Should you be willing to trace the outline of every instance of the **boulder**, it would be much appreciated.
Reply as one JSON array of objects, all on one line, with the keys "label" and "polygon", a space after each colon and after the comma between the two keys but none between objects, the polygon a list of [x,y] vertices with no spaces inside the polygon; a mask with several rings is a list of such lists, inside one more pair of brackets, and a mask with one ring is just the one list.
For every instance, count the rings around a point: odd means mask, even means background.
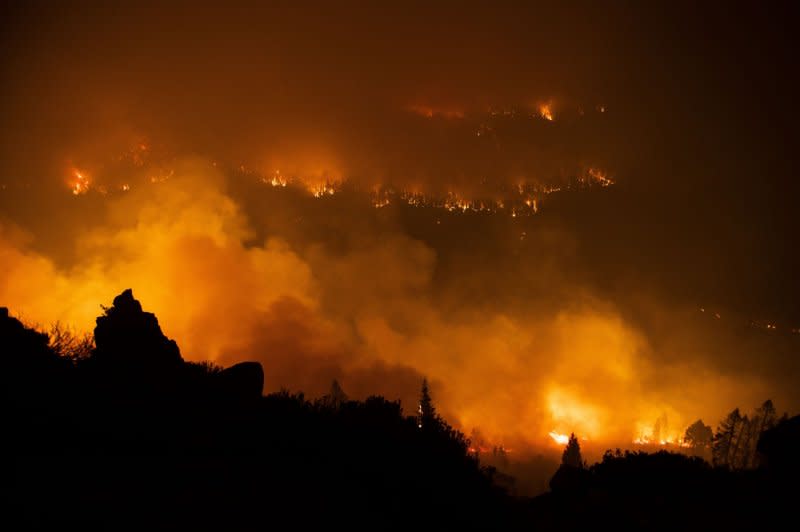
[{"label": "boulder", "polygon": [[252,399],[261,398],[264,384],[264,372],[260,363],[256,362],[242,362],[225,369],[218,376],[220,387],[226,395],[244,399]]},{"label": "boulder", "polygon": [[130,288],[114,298],[112,307],[105,309],[104,315],[97,318],[94,332],[96,349],[93,357],[96,363],[103,365],[124,367],[128,369],[139,369],[157,372],[177,368],[183,363],[177,343],[164,335],[154,314],[143,311],[140,302],[134,298]]}]

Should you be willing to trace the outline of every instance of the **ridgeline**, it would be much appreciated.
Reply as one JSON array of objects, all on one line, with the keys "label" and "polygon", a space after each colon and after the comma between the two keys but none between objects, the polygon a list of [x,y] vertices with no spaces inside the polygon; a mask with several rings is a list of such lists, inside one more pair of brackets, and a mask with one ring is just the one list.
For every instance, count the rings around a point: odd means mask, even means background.
[{"label": "ridgeline", "polygon": [[329,394],[314,401],[283,391],[263,396],[264,368],[252,361],[226,368],[183,361],[178,345],[163,334],[157,320],[126,289],[97,320],[93,343],[58,334],[49,335],[27,327],[0,308],[0,336],[5,451],[6,530],[76,527],[85,530],[181,530],[188,529],[241,530],[346,528],[493,529],[534,528],[559,531],[605,526],[639,529],[757,529],[789,517],[797,492],[799,418],[788,419],[764,434],[758,447],[762,457],[760,469],[736,472],[712,467],[701,459],[666,453],[607,453],[601,463],[586,467],[573,447],[551,482],[551,492],[533,499],[511,496],[493,482],[494,471],[468,452],[469,442],[438,415],[423,383],[422,413],[406,417],[399,402],[375,396],[362,401],[350,400],[335,380]]}]

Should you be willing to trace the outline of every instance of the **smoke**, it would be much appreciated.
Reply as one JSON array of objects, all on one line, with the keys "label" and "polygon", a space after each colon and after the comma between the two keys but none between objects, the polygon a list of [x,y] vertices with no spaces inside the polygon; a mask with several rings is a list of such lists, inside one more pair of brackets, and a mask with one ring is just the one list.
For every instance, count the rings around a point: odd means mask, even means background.
[{"label": "smoke", "polygon": [[[242,360],[258,360],[265,366],[267,392],[285,388],[317,396],[324,394],[335,377],[354,398],[376,393],[401,400],[408,413],[413,411],[422,376],[430,378],[441,413],[467,433],[476,427],[490,439],[526,453],[535,448],[548,449],[548,432],[577,432],[594,445],[628,443],[666,415],[673,439],[698,415],[712,422],[744,398],[752,404],[775,391],[744,372],[726,376],[717,363],[719,346],[710,346],[693,357],[678,352],[698,344],[698,329],[654,350],[660,339],[629,319],[605,296],[569,275],[560,265],[575,262],[574,243],[555,228],[528,229],[534,250],[548,250],[548,260],[525,262],[528,277],[508,278],[513,268],[503,269],[509,250],[492,249],[493,262],[478,254],[463,258],[461,246],[449,247],[411,237],[398,212],[388,214],[365,205],[357,212],[348,197],[324,200],[286,193],[262,197],[258,211],[279,212],[280,217],[251,216],[230,190],[231,179],[207,161],[195,159],[176,163],[170,180],[105,197],[94,225],[82,228],[72,243],[75,258],[66,268],[33,248],[31,239],[5,225],[2,235],[0,300],[26,318],[44,324],[60,320],[90,331],[100,306],[129,286],[148,310],[156,313],[166,334],[177,340],[185,358],[230,364]],[[510,299],[515,283],[538,292],[538,302]],[[445,218],[445,229],[451,237],[462,234],[460,214]],[[383,216],[383,222],[365,225],[363,221]],[[67,201],[92,200],[64,194]]]},{"label": "smoke", "polygon": [[[346,14],[283,7],[250,13],[130,5],[114,16],[100,8],[47,10],[18,6],[4,18],[0,199],[0,302],[33,323],[66,322],[90,331],[102,305],[129,286],[190,360],[262,361],[267,392],[284,387],[318,397],[335,377],[353,398],[375,393],[401,399],[407,412],[413,412],[421,379],[427,377],[440,412],[467,433],[477,426],[488,439],[519,451],[559,449],[547,434],[577,432],[588,450],[627,444],[654,429],[674,440],[697,417],[712,425],[734,406],[749,408],[769,397],[788,411],[800,406],[797,297],[799,290],[792,152],[797,136],[796,85],[770,70],[783,63],[793,66],[793,38],[759,15],[716,26],[718,18],[601,7],[596,11],[493,8],[491,12],[426,6],[426,10],[341,7]],[[770,27],[764,39],[744,39],[755,25]],[[484,201],[489,209],[463,212],[466,200]],[[375,201],[375,190],[393,189],[389,204]],[[519,202],[526,216],[512,217],[511,200]],[[607,189],[589,170],[617,182]],[[754,84],[737,82],[745,70]]]}]

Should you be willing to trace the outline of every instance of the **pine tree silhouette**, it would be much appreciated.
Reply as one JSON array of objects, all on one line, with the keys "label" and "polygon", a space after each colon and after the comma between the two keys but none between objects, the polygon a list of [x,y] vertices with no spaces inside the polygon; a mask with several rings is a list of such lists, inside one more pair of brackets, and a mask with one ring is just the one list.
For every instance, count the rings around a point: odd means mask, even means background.
[{"label": "pine tree silhouette", "polygon": [[584,461],[583,461],[578,440],[574,433],[571,433],[568,443],[566,446],[562,456],[562,464],[568,466],[580,469],[584,468]]},{"label": "pine tree silhouette", "polygon": [[712,452],[714,465],[728,467],[730,467],[737,450],[737,441],[742,423],[742,417],[738,408],[736,408],[721,422],[714,435]]},{"label": "pine tree silhouette", "polygon": [[349,400],[349,398],[340,385],[337,379],[334,379],[331,384],[331,388],[328,394],[322,397],[322,404],[327,407],[334,409],[338,409]]},{"label": "pine tree silhouette", "polygon": [[428,382],[426,378],[424,378],[422,383],[417,420],[419,429],[435,429],[439,424],[439,419],[432,401],[429,390]]}]

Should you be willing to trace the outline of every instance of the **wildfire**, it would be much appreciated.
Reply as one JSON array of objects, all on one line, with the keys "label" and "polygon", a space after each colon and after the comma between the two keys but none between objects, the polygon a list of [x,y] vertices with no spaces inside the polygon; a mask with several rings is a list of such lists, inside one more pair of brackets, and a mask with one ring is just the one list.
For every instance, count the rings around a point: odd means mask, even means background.
[{"label": "wildfire", "polygon": [[602,187],[607,187],[616,184],[614,180],[608,177],[607,173],[599,169],[595,168],[589,168],[588,174],[593,181]]},{"label": "wildfire", "polygon": [[336,191],[335,184],[326,182],[326,183],[319,185],[313,185],[309,187],[309,190],[315,198],[319,198],[323,197],[327,195],[334,195]]},{"label": "wildfire", "polygon": [[[538,213],[546,196],[563,191],[570,191],[593,187],[608,187],[616,184],[606,171],[596,167],[592,167],[562,179],[559,184],[546,184],[528,176],[521,176],[514,188],[498,187],[494,188],[488,187],[485,180],[480,183],[484,190],[477,195],[467,196],[456,190],[452,190],[444,195],[427,194],[418,188],[396,188],[391,184],[376,184],[367,194],[367,199],[373,208],[379,209],[394,205],[406,205],[422,208],[440,209],[455,214],[502,214],[514,218],[532,216]],[[280,169],[263,173],[241,164],[236,169],[249,178],[271,187],[303,189],[314,198],[326,198],[341,192],[348,180],[347,176],[332,174],[326,170],[316,171],[310,174],[284,174]],[[131,190],[132,184],[125,183],[106,188],[99,177],[94,183],[81,171],[72,168],[68,186],[73,195],[86,194],[90,188],[97,193],[104,194],[113,190],[127,192]],[[145,177],[151,184],[159,184],[169,180],[174,175],[174,169],[147,164]],[[150,148],[143,144],[133,148],[131,152],[141,154],[149,152]],[[552,110],[549,103],[542,107],[548,114]],[[356,184],[346,190],[360,190]],[[212,166],[217,167],[217,162],[212,162]],[[135,160],[133,166],[140,166]]]},{"label": "wildfire", "polygon": [[71,190],[73,195],[81,195],[87,193],[89,189],[90,185],[90,180],[81,171],[77,170],[73,170],[73,176],[74,178],[71,185]]},{"label": "wildfire", "polygon": [[539,116],[544,119],[548,121],[553,121],[554,119],[552,104],[549,102],[539,104],[538,108]]},{"label": "wildfire", "polygon": [[569,441],[569,436],[565,434],[561,434],[551,430],[548,434],[557,444],[562,445],[566,445]]},{"label": "wildfire", "polygon": [[602,425],[601,420],[602,410],[592,403],[579,399],[565,390],[554,386],[547,396],[547,404],[552,420],[556,426],[566,426],[574,428],[576,432],[593,438],[598,434],[602,434]]},{"label": "wildfire", "polygon": [[[504,199],[490,198],[469,198],[453,190],[443,196],[427,195],[416,189],[399,189],[383,184],[374,185],[368,194],[370,203],[376,210],[394,204],[403,204],[415,207],[440,209],[456,214],[474,213],[491,214],[506,214],[513,218],[536,215],[539,211],[544,197],[555,193],[599,186],[605,188],[616,184],[605,171],[592,166],[583,174],[574,176],[562,185],[549,185],[523,180],[513,190],[514,194]],[[322,198],[334,195],[341,190],[346,178],[287,176],[276,170],[274,173],[258,177],[259,181],[269,186],[283,188],[291,186],[304,188],[313,198]],[[496,195],[497,191],[491,192],[487,195]]]},{"label": "wildfire", "polygon": [[459,109],[435,107],[426,105],[419,105],[413,104],[406,107],[407,110],[412,113],[423,117],[431,119],[435,117],[438,117],[446,119],[463,119],[465,116],[465,112]]},{"label": "wildfire", "polygon": [[685,448],[692,446],[683,440],[682,433],[678,431],[674,428],[674,422],[671,426],[668,422],[666,414],[661,414],[652,425],[646,422],[641,421],[637,423],[638,427],[638,436],[632,440],[633,445],[648,446],[673,447]]},{"label": "wildfire", "polygon": [[261,181],[274,187],[285,187],[288,185],[288,181],[285,177],[281,175],[280,170],[276,170],[274,174],[270,177],[265,176],[261,178]]},{"label": "wildfire", "polygon": [[672,446],[684,448],[692,447],[690,443],[686,442],[681,438],[678,438],[654,439],[651,436],[643,435],[636,438],[631,442],[635,445],[646,446],[655,446],[668,447]]},{"label": "wildfire", "polygon": [[162,171],[152,174],[149,179],[151,183],[156,184],[165,182],[171,178],[174,174],[174,170],[170,170],[167,172]]}]

